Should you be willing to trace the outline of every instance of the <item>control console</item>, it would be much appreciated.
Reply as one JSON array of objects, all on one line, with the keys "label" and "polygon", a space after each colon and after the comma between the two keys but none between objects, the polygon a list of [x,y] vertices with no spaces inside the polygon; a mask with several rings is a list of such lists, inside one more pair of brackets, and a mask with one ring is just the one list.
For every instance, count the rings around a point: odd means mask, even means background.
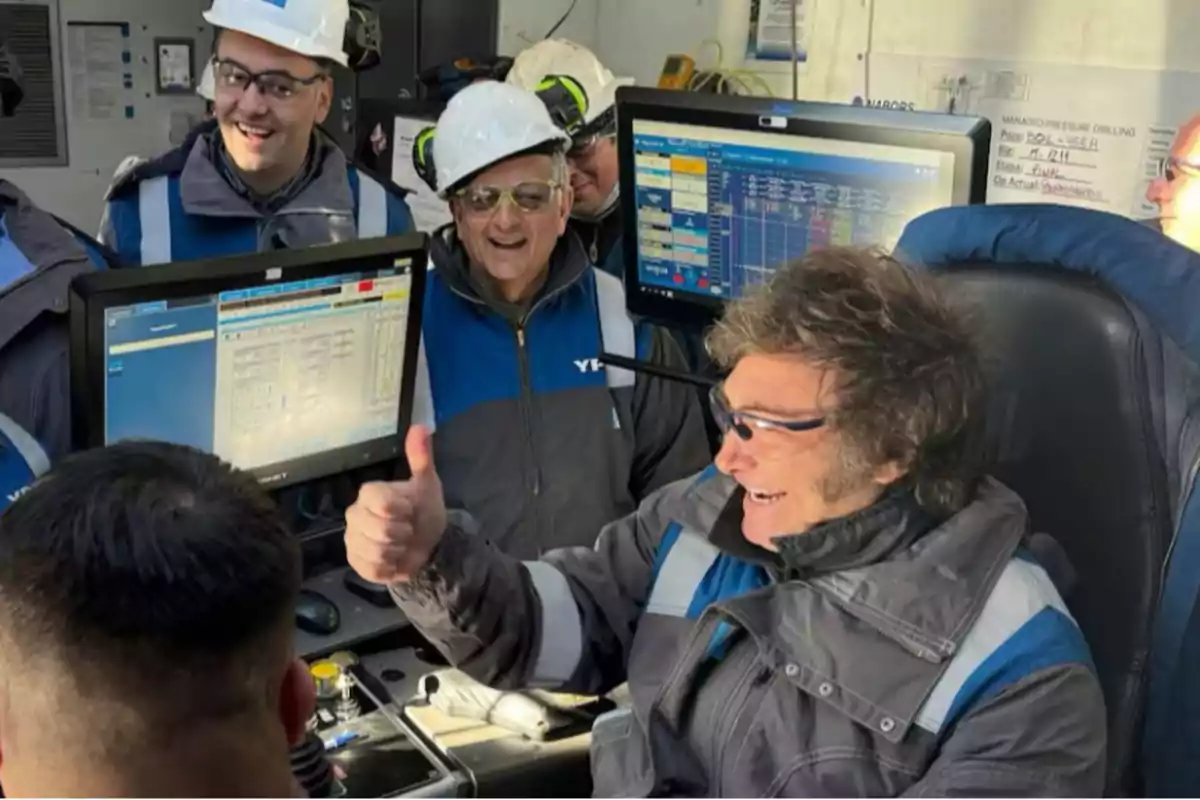
[{"label": "control console", "polygon": [[441,755],[405,720],[383,686],[358,664],[324,660],[311,666],[317,686],[318,704],[306,741],[292,751],[292,769],[299,783],[313,797],[465,797],[473,795],[470,776]]}]

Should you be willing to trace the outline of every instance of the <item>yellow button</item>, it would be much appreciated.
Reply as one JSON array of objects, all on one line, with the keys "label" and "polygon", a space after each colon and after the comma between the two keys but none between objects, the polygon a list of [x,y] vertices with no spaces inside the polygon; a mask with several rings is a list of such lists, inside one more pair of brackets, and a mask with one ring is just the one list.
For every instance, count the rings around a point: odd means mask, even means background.
[{"label": "yellow button", "polygon": [[337,680],[341,672],[341,668],[335,663],[327,660],[323,660],[315,663],[310,667],[310,671],[313,677],[318,680],[329,681]]}]

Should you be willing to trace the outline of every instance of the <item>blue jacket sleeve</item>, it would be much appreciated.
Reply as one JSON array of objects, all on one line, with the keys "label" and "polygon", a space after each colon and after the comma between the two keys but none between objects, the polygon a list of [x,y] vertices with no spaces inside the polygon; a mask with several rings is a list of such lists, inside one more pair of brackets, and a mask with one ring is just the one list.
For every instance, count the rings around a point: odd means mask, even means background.
[{"label": "blue jacket sleeve", "polygon": [[393,192],[389,192],[387,203],[388,229],[389,235],[398,235],[415,231],[411,211],[405,198]]},{"label": "blue jacket sleeve", "polygon": [[131,194],[110,199],[106,204],[99,234],[99,242],[116,253],[122,265],[141,266],[141,224],[138,203],[138,196],[135,192]]}]

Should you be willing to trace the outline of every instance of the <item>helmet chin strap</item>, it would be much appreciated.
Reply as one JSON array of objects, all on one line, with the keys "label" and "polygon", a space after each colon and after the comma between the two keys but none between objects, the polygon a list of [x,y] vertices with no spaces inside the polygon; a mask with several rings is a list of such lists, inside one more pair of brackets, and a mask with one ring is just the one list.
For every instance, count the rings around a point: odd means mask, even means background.
[{"label": "helmet chin strap", "polygon": [[619,180],[614,186],[609,195],[601,205],[599,211],[592,213],[585,213],[574,211],[572,216],[580,220],[587,222],[596,222],[603,219],[609,215],[616,206],[619,198]]}]

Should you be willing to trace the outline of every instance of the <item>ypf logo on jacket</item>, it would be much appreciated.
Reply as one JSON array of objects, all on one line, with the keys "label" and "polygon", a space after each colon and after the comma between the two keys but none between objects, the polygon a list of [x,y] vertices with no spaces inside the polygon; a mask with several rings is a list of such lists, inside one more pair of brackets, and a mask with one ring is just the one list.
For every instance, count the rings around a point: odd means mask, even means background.
[{"label": "ypf logo on jacket", "polygon": [[2,511],[26,493],[36,478],[48,471],[50,465],[49,460],[44,450],[31,435],[5,415],[0,414],[0,511]]}]

